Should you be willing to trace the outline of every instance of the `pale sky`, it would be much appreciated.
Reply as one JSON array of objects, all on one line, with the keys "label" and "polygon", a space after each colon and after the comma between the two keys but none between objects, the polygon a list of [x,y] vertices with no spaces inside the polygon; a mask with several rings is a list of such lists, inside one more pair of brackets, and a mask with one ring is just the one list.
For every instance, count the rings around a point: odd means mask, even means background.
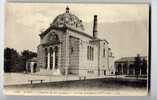
[{"label": "pale sky", "polygon": [[116,58],[127,56],[135,56],[138,52],[142,55],[147,55],[148,32],[149,6],[145,4],[109,4],[46,4],[40,3],[36,4],[30,3],[11,3],[6,6],[6,14],[5,21],[6,19],[5,42],[5,47],[9,47],[17,49],[17,51],[22,52],[20,51],[28,49],[36,52],[37,50],[37,46],[40,42],[39,37],[40,31],[46,29],[57,15],[58,15],[65,12],[65,9],[67,5],[69,6],[70,10],[70,12],[74,14],[80,18],[82,20],[85,27],[85,32],[86,30],[87,34],[92,35],[93,15],[96,14],[98,15],[98,37],[103,38],[104,38],[109,41],[109,44]]}]

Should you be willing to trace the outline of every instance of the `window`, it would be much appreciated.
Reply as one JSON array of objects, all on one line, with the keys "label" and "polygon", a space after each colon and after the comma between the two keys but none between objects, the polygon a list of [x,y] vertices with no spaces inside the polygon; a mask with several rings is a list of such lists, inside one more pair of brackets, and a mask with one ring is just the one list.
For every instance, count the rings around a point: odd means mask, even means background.
[{"label": "window", "polygon": [[106,54],[105,53],[105,49],[103,49],[103,56],[104,58]]},{"label": "window", "polygon": [[94,60],[94,48],[90,46],[88,46],[87,49],[87,59],[90,60]]},{"label": "window", "polygon": [[70,51],[72,55],[74,50],[72,46],[70,50]]},{"label": "window", "polygon": [[106,75],[106,70],[104,70],[104,75]]},{"label": "window", "polygon": [[87,46],[87,58],[89,61],[89,46]]},{"label": "window", "polygon": [[48,51],[46,47],[45,50],[45,69],[47,69],[47,67],[48,61],[46,60],[48,60],[47,56],[48,58]]},{"label": "window", "polygon": [[110,54],[111,58],[112,56],[112,51]]},{"label": "window", "polygon": [[91,51],[91,60],[95,59],[94,58],[94,48],[92,46]]},{"label": "window", "polygon": [[91,50],[91,46],[89,46],[89,60],[91,60],[91,52],[92,54]]},{"label": "window", "polygon": [[95,72],[93,70],[89,70],[88,73],[93,74]]},{"label": "window", "polygon": [[89,59],[89,46],[87,46],[87,59]]}]

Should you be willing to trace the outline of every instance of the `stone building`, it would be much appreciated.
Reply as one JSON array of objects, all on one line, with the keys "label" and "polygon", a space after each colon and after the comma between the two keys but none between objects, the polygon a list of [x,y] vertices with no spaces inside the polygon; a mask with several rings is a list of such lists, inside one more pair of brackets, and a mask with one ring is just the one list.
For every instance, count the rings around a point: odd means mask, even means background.
[{"label": "stone building", "polygon": [[138,68],[136,68],[135,61],[135,57],[123,57],[115,61],[115,69],[117,73],[117,74],[122,75],[136,75],[137,70],[139,73],[139,75],[147,75],[147,57],[146,56],[142,56],[140,60],[141,60],[141,64],[139,65],[142,65]]},{"label": "stone building", "polygon": [[71,13],[69,7],[66,7],[66,12],[57,16],[46,30],[39,35],[40,37],[40,43],[38,46],[38,62],[37,64],[40,69],[40,72],[45,73],[56,75],[68,75],[89,76],[98,76],[114,74],[114,63],[113,61],[114,57],[110,48],[109,47],[109,43],[107,40],[98,38],[98,34],[97,27],[98,23],[97,22],[97,15],[94,15],[93,28],[93,36],[88,35],[85,31],[83,23],[78,17]]},{"label": "stone building", "polygon": [[39,71],[39,68],[37,68],[37,58],[35,57],[31,59],[29,59],[26,63],[26,71],[29,73],[34,73]]}]

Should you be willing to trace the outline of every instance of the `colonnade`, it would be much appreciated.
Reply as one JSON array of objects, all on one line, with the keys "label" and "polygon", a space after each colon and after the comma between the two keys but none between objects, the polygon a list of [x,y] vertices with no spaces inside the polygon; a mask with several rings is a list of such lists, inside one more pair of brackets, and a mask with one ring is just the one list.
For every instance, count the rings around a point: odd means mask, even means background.
[{"label": "colonnade", "polygon": [[54,47],[49,47],[45,48],[45,69],[50,70],[54,70],[58,68],[58,47],[56,46]]},{"label": "colonnade", "polygon": [[[120,63],[116,65],[116,72],[118,72],[120,75],[135,75],[136,74],[136,70],[135,67],[133,66],[133,64],[123,64],[123,63]],[[139,75],[142,75],[142,69],[141,68],[139,68]],[[131,66],[132,65],[132,66]]]}]

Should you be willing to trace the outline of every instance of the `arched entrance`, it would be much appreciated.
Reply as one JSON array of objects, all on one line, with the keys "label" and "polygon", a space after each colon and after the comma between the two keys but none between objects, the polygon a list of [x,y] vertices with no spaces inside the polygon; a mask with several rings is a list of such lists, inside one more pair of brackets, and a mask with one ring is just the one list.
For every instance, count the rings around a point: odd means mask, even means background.
[{"label": "arched entrance", "polygon": [[127,75],[127,64],[123,64],[123,72],[121,72],[125,75]]},{"label": "arched entrance", "polygon": [[122,74],[122,65],[120,64],[118,64],[117,72],[119,75]]},{"label": "arched entrance", "polygon": [[33,71],[34,73],[37,72],[37,64],[35,62],[33,66]]},{"label": "arched entrance", "polygon": [[60,43],[58,35],[53,32],[49,34],[47,40],[47,41],[44,45],[43,43],[44,51],[44,58],[45,56],[44,61],[44,63],[46,71],[47,72],[51,74],[53,74],[57,72],[59,74],[55,74],[57,75],[61,74],[59,73],[60,71],[58,62],[59,62],[58,60],[60,56],[61,56],[59,52],[61,52],[60,48],[61,44],[61,41]]},{"label": "arched entrance", "polygon": [[129,67],[129,75],[133,75],[133,71],[134,70],[133,66],[134,68],[133,64],[130,64]]}]

